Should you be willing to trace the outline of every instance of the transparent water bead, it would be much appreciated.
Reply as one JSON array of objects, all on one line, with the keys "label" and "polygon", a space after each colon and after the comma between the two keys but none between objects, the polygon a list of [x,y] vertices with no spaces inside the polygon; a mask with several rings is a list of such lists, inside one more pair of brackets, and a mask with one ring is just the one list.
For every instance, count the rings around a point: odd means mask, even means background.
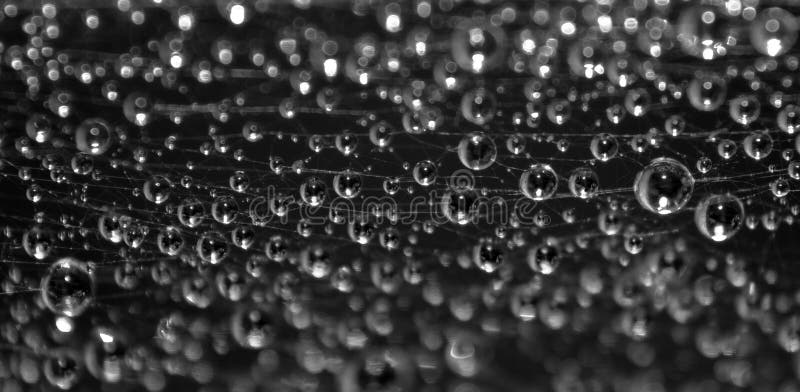
[{"label": "transparent water bead", "polygon": [[681,163],[671,158],[661,158],[655,159],[638,173],[635,179],[633,188],[634,196],[641,206],[647,210],[662,215],[671,214],[680,210],[687,204],[693,193],[695,180],[689,170]]},{"label": "transparent water bead", "polygon": [[478,171],[486,169],[492,165],[495,161],[497,156],[497,148],[493,140],[484,134],[479,132],[475,132],[464,137],[458,145],[458,155],[462,164],[469,169]]},{"label": "transparent water bead", "polygon": [[543,164],[535,164],[521,175],[519,182],[519,188],[524,195],[533,200],[539,201],[548,199],[554,195],[557,189],[558,183],[558,177],[554,170],[549,165]]},{"label": "transparent water bead", "polygon": [[95,278],[90,268],[86,263],[70,257],[65,257],[52,264],[44,276],[41,283],[41,294],[44,304],[54,313],[70,317],[80,316],[90,305],[95,295]]},{"label": "transparent water bead", "polygon": [[719,242],[725,241],[735,235],[741,227],[744,221],[744,207],[740,199],[734,195],[730,194],[710,194],[701,200],[695,210],[694,220],[699,231],[706,237],[714,241]]}]

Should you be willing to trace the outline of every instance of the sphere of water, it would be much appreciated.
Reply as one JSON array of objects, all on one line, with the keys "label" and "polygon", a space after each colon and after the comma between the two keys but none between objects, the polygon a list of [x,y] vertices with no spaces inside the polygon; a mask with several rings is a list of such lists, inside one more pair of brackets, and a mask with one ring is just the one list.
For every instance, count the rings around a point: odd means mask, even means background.
[{"label": "sphere of water", "polygon": [[373,145],[383,148],[389,146],[393,138],[394,133],[396,132],[393,126],[387,122],[382,121],[372,125],[369,130],[369,138]]},{"label": "sphere of water", "polygon": [[773,151],[773,141],[770,135],[765,132],[754,132],[745,137],[743,144],[743,148],[747,156],[755,160],[761,160],[768,156]]},{"label": "sphere of water", "polygon": [[603,58],[603,52],[596,47],[592,41],[578,41],[571,45],[567,52],[567,62],[573,75],[588,79],[592,79],[596,76],[604,73]]},{"label": "sphere of water", "polygon": [[335,175],[333,181],[333,187],[338,196],[348,199],[351,199],[355,197],[361,192],[362,182],[361,176],[356,173],[349,170],[343,172]]},{"label": "sphere of water", "polygon": [[467,92],[462,96],[461,105],[461,114],[469,121],[478,125],[484,125],[491,121],[494,117],[497,107],[497,100],[492,92],[484,88],[479,88]]},{"label": "sphere of water", "polygon": [[617,104],[611,104],[606,110],[606,116],[609,121],[614,124],[619,124],[623,121],[627,114],[627,110],[621,105]]},{"label": "sphere of water", "polygon": [[772,7],[761,10],[756,18],[749,27],[750,37],[750,43],[755,49],[763,54],[774,57],[785,53],[792,48],[797,40],[800,25],[795,15],[779,7]]},{"label": "sphere of water", "polygon": [[482,336],[465,332],[458,332],[449,339],[447,347],[445,349],[446,356],[445,361],[449,369],[454,373],[462,377],[473,377],[477,375],[488,366],[492,354],[491,347],[488,346]]},{"label": "sphere of water", "polygon": [[242,127],[242,137],[249,142],[257,142],[263,139],[265,132],[264,126],[258,122],[252,121],[247,121]]},{"label": "sphere of water", "polygon": [[211,264],[218,264],[229,254],[229,247],[227,242],[223,236],[217,232],[206,232],[199,237],[196,243],[195,249],[198,256],[204,261]]},{"label": "sphere of water", "polygon": [[487,273],[492,273],[502,266],[505,256],[500,244],[490,240],[484,240],[473,248],[473,261],[480,269]]},{"label": "sphere of water", "polygon": [[23,234],[22,242],[23,248],[27,254],[36,259],[41,260],[45,258],[50,254],[55,242],[55,238],[52,232],[38,225],[36,225]]},{"label": "sphere of water", "polygon": [[780,177],[771,182],[770,187],[771,192],[775,197],[782,198],[788,195],[791,190],[791,186],[786,178]]},{"label": "sphere of water", "polygon": [[674,114],[667,118],[665,122],[665,131],[670,135],[674,137],[680,135],[685,130],[686,126],[686,122],[682,115]]},{"label": "sphere of water", "polygon": [[56,132],[56,126],[49,116],[39,113],[30,116],[26,122],[25,127],[26,133],[29,138],[39,143],[44,143],[50,140]]},{"label": "sphere of water", "polygon": [[310,177],[302,183],[299,190],[302,201],[313,207],[319,206],[323,203],[327,196],[327,187],[323,181],[317,177]]},{"label": "sphere of water", "polygon": [[68,390],[76,386],[80,379],[81,375],[81,366],[76,354],[64,349],[58,349],[49,352],[43,362],[43,372],[45,377],[51,385],[62,390]]},{"label": "sphere of water", "polygon": [[273,342],[277,334],[277,327],[274,317],[264,310],[257,308],[243,309],[232,314],[231,321],[231,334],[236,342],[243,347],[257,350],[265,348]]},{"label": "sphere of water", "polygon": [[266,246],[265,251],[267,257],[274,261],[278,262],[282,262],[287,258],[288,254],[288,244],[284,237],[280,235],[273,235],[269,240]]},{"label": "sphere of water", "polygon": [[192,228],[196,227],[201,224],[205,216],[205,208],[202,202],[197,199],[184,199],[178,207],[177,212],[178,219],[180,223],[187,227]]},{"label": "sphere of water", "polygon": [[75,130],[75,138],[76,148],[81,152],[92,155],[100,155],[106,152],[112,144],[113,136],[110,125],[104,120],[97,118],[91,118],[83,121]]},{"label": "sphere of water", "polygon": [[469,169],[478,171],[483,170],[489,167],[495,162],[497,155],[497,148],[494,142],[491,138],[480,132],[474,132],[464,137],[460,142],[458,146],[458,156],[462,164]]},{"label": "sphere of water", "polygon": [[383,230],[382,230],[378,237],[380,245],[386,249],[391,250],[396,249],[401,245],[401,240],[399,230],[393,227],[389,227]]},{"label": "sphere of water", "polygon": [[696,165],[697,170],[701,173],[705,174],[709,172],[713,166],[713,162],[710,158],[706,157],[702,157],[697,160]]},{"label": "sphere of water", "polygon": [[98,220],[98,231],[104,239],[113,243],[120,243],[122,240],[122,223],[123,217],[115,214],[103,214]]},{"label": "sphere of water", "polygon": [[648,54],[652,57],[656,58],[660,57],[674,47],[675,43],[676,33],[672,22],[667,18],[656,16],[645,20],[643,28],[639,28],[637,36],[637,46],[643,52]]},{"label": "sphere of water", "polygon": [[750,94],[740,96],[731,100],[729,104],[729,112],[731,119],[740,124],[747,125],[753,122],[759,117],[761,110],[761,105],[754,95]]},{"label": "sphere of water", "polygon": [[642,207],[649,211],[664,215],[679,211],[687,204],[693,192],[695,180],[689,170],[682,164],[672,158],[656,158],[638,173],[634,182],[633,190],[635,197]]},{"label": "sphere of water", "polygon": [[184,241],[178,228],[172,226],[168,226],[159,232],[156,240],[159,250],[164,254],[170,256],[175,256],[183,249]]},{"label": "sphere of water", "polygon": [[348,156],[355,152],[358,145],[358,141],[357,137],[345,130],[343,133],[337,135],[334,143],[336,147],[343,155]]},{"label": "sphere of water", "polygon": [[450,45],[452,57],[462,69],[477,74],[481,74],[500,65],[505,58],[506,36],[503,30],[488,23],[469,23],[455,29],[452,35]]},{"label": "sphere of water", "polygon": [[282,217],[286,216],[289,212],[291,205],[294,201],[293,197],[282,193],[278,193],[273,197],[269,200],[269,208],[271,212],[277,216]]},{"label": "sphere of water", "polygon": [[393,195],[397,193],[400,189],[400,180],[395,177],[390,177],[383,180],[382,186],[385,193],[389,195]]},{"label": "sphere of water", "polygon": [[237,192],[242,193],[246,191],[250,185],[250,179],[244,171],[235,171],[229,178],[229,186],[233,191]]},{"label": "sphere of water", "polygon": [[524,195],[531,199],[539,201],[547,199],[553,196],[557,189],[558,181],[558,177],[554,170],[549,165],[543,164],[535,164],[521,175],[519,182],[520,189]]},{"label": "sphere of water", "polygon": [[687,88],[687,94],[690,104],[696,109],[700,111],[710,112],[719,108],[725,100],[727,93],[727,84],[724,79],[714,75],[701,75],[691,80]]},{"label": "sphere of water", "polygon": [[548,104],[546,109],[546,113],[549,120],[554,124],[558,125],[562,125],[568,121],[569,121],[572,115],[572,109],[570,104],[568,100],[562,99],[555,99]]},{"label": "sphere of water", "polygon": [[441,109],[435,106],[423,106],[418,112],[420,122],[424,125],[425,129],[432,132],[437,130],[444,124],[445,118],[443,113]]},{"label": "sphere of water", "polygon": [[146,237],[149,231],[149,227],[141,222],[132,221],[127,223],[123,228],[123,240],[125,244],[132,248],[139,248],[143,244]]},{"label": "sphere of water", "polygon": [[787,173],[791,178],[796,180],[800,180],[800,161],[792,161],[788,163],[787,168]]},{"label": "sphere of water", "polygon": [[72,92],[64,90],[54,90],[47,99],[47,105],[52,112],[62,118],[66,118],[72,115],[75,109],[75,96]]},{"label": "sphere of water", "polygon": [[588,167],[579,167],[571,172],[568,181],[568,186],[570,191],[573,195],[582,199],[588,199],[597,195],[599,188],[599,178],[596,172],[592,169]]},{"label": "sphere of water", "polygon": [[642,88],[636,88],[627,91],[624,101],[625,107],[629,113],[636,117],[644,116],[647,112],[651,104],[652,98],[646,89]]},{"label": "sphere of water", "polygon": [[552,274],[556,269],[560,263],[560,257],[558,249],[551,245],[545,245],[532,248],[528,253],[528,263],[533,271],[546,275]]},{"label": "sphere of water", "polygon": [[239,211],[239,205],[235,198],[231,196],[220,196],[215,198],[211,206],[211,216],[218,222],[224,224],[231,224],[236,218]]},{"label": "sphere of water", "polygon": [[90,305],[94,297],[95,283],[93,274],[87,264],[74,258],[68,257],[59,260],[52,264],[44,275],[41,284],[41,294],[44,304],[54,313],[70,317],[76,317],[83,313]]},{"label": "sphere of water", "polygon": [[477,206],[476,202],[478,198],[477,192],[470,190],[461,190],[457,191],[448,191],[444,194],[440,203],[441,210],[445,217],[452,222],[461,225],[465,225],[471,222],[477,211]]},{"label": "sphere of water", "polygon": [[154,116],[155,104],[151,97],[144,93],[138,92],[134,92],[127,96],[123,103],[123,113],[127,120],[136,125],[141,126],[146,126],[151,122]]},{"label": "sphere of water", "polygon": [[527,144],[526,140],[524,136],[520,134],[515,134],[510,136],[506,140],[506,147],[509,152],[515,155],[518,155],[524,152]]},{"label": "sphere of water", "polygon": [[402,121],[403,129],[408,133],[413,135],[417,135],[425,133],[427,129],[419,112],[417,111],[410,111],[403,114]]},{"label": "sphere of water", "polygon": [[90,334],[84,350],[84,360],[86,367],[90,374],[99,380],[108,383],[117,383],[121,381],[129,368],[126,363],[127,355],[130,347],[124,335],[119,330],[109,327],[101,326],[94,329]]},{"label": "sphere of water", "polygon": [[738,149],[737,144],[729,139],[723,139],[718,142],[717,147],[717,151],[718,155],[724,159],[731,159],[736,153]]},{"label": "sphere of water", "polygon": [[794,134],[800,131],[800,106],[790,104],[787,105],[778,112],[777,119],[778,128],[789,134]]},{"label": "sphere of water", "polygon": [[412,174],[415,181],[419,184],[423,186],[428,186],[434,183],[438,175],[437,172],[437,165],[429,160],[424,160],[417,163],[413,169]]},{"label": "sphere of water", "polygon": [[644,246],[644,240],[641,236],[633,234],[627,234],[624,239],[624,248],[628,253],[633,255],[638,254],[643,250]]},{"label": "sphere of water", "polygon": [[624,53],[622,54],[614,55],[606,62],[606,74],[610,82],[620,87],[625,88],[630,86],[639,79],[641,67],[640,61],[629,53]]},{"label": "sphere of water", "polygon": [[181,293],[184,301],[189,304],[197,308],[202,309],[207,308],[214,300],[216,293],[214,285],[206,277],[194,275],[196,276],[184,278],[181,284]]},{"label": "sphere of water", "polygon": [[166,177],[159,175],[155,175],[146,180],[143,186],[143,194],[147,200],[156,204],[161,204],[167,201],[170,197],[172,184]]},{"label": "sphere of water", "polygon": [[71,167],[74,173],[80,175],[87,175],[91,173],[94,169],[94,161],[90,155],[85,153],[76,153],[72,158],[70,162]]},{"label": "sphere of water", "polygon": [[678,19],[678,33],[677,37],[685,53],[707,60],[711,60],[727,55],[729,42],[736,42],[732,27],[719,7],[707,6],[697,6],[695,7],[686,7],[681,13]]},{"label": "sphere of water", "polygon": [[744,221],[744,208],[740,199],[734,195],[730,194],[711,194],[704,197],[700,202],[695,210],[694,220],[699,231],[706,237],[714,241],[719,242],[725,241],[735,235],[741,227]]},{"label": "sphere of water", "polygon": [[333,266],[330,253],[320,245],[316,244],[305,248],[300,252],[300,261],[302,269],[314,278],[321,279],[329,276]]},{"label": "sphere of water", "polygon": [[364,245],[369,243],[375,235],[377,228],[375,224],[366,217],[360,217],[351,221],[348,226],[348,236],[355,242]]},{"label": "sphere of water", "polygon": [[618,154],[619,148],[619,144],[616,138],[612,135],[606,133],[602,133],[593,137],[590,143],[590,150],[593,156],[597,159],[604,162],[614,158]]}]

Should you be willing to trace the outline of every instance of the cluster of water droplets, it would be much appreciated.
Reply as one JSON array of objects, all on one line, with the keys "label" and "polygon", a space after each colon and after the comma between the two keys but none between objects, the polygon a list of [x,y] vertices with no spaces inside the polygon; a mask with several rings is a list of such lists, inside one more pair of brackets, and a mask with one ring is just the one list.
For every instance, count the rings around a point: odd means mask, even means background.
[{"label": "cluster of water droplets", "polygon": [[181,390],[427,391],[524,390],[534,384],[555,390],[714,390],[760,386],[780,391],[800,391],[800,327],[795,246],[800,145],[798,6],[792,3],[641,1],[257,0],[66,2],[0,2],[0,181],[2,185],[0,271],[4,308],[0,322],[0,380],[9,390],[126,384],[148,391]]}]

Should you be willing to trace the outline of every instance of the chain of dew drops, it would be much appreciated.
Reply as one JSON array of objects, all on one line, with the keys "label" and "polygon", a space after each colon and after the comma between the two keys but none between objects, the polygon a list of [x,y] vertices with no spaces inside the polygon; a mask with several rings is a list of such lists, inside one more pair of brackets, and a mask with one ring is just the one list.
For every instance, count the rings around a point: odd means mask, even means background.
[{"label": "chain of dew drops", "polygon": [[800,305],[795,192],[800,175],[800,90],[798,86],[800,5],[791,0],[596,0],[590,1],[400,0],[81,0],[0,0],[0,221],[4,228],[0,260],[0,387],[4,390],[96,390],[120,384],[131,390],[274,391],[708,391],[739,390],[800,391]]}]

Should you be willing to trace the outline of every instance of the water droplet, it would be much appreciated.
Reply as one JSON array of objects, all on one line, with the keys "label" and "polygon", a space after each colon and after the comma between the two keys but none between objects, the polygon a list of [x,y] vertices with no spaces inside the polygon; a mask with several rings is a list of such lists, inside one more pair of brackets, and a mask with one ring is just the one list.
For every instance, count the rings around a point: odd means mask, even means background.
[{"label": "water droplet", "polygon": [[619,145],[617,139],[612,135],[606,133],[602,133],[593,137],[590,144],[590,149],[593,156],[597,159],[604,162],[608,161],[616,156],[619,150]]},{"label": "water droplet", "polygon": [[466,92],[463,96],[461,102],[461,112],[465,119],[477,125],[483,125],[488,123],[494,118],[497,107],[497,100],[493,93],[483,88],[479,88]]},{"label": "water droplet", "polygon": [[301,185],[299,190],[302,201],[312,207],[320,206],[325,200],[327,196],[327,187],[323,181],[317,177],[308,177]]},{"label": "water droplet", "polygon": [[742,203],[739,198],[731,194],[710,194],[702,199],[695,210],[695,223],[698,229],[704,236],[717,242],[725,241],[735,235],[741,227],[744,220],[744,208]]},{"label": "water droplet", "polygon": [[76,129],[75,136],[76,148],[82,152],[93,155],[100,155],[108,151],[112,143],[113,135],[109,124],[104,120],[97,118],[91,118],[83,121]]},{"label": "water droplet", "polygon": [[423,186],[429,186],[433,184],[438,176],[436,164],[429,160],[424,160],[417,163],[414,167],[412,173],[414,180],[419,184]]},{"label": "water droplet", "polygon": [[469,169],[478,171],[483,170],[489,167],[494,163],[497,156],[497,148],[493,140],[481,132],[473,132],[463,138],[458,145],[458,155],[462,164]]},{"label": "water droplet", "polygon": [[656,158],[637,174],[634,184],[634,195],[642,207],[649,211],[664,215],[676,212],[683,208],[691,197],[694,187],[694,178],[686,167],[674,159],[668,158]]},{"label": "water droplet", "polygon": [[362,179],[358,174],[349,170],[344,171],[335,175],[333,181],[333,187],[335,192],[341,197],[348,199],[354,198],[360,193],[362,185]]},{"label": "water droplet", "polygon": [[157,204],[161,204],[167,201],[171,194],[172,183],[165,177],[160,175],[154,175],[145,182],[143,186],[143,193],[146,199],[151,202]]},{"label": "water droplet", "polygon": [[555,172],[549,165],[543,164],[535,164],[521,175],[519,182],[519,186],[522,193],[529,198],[538,201],[548,199],[554,195],[557,189],[558,182],[558,178]]},{"label": "water droplet", "polygon": [[715,75],[703,74],[692,79],[687,88],[687,93],[689,101],[694,108],[700,111],[710,112],[719,108],[725,100],[727,92],[727,83],[721,78]]},{"label": "water droplet", "polygon": [[89,267],[86,263],[70,257],[65,257],[52,264],[44,276],[41,283],[41,295],[46,306],[55,313],[70,317],[76,317],[83,313],[90,305],[94,297],[94,277]]},{"label": "water droplet", "polygon": [[799,25],[795,15],[779,7],[772,7],[761,10],[756,18],[752,23],[749,29],[750,37],[750,43],[755,49],[763,54],[774,57],[782,54],[791,49],[797,40]]},{"label": "water droplet", "polygon": [[598,176],[594,170],[588,167],[579,167],[572,171],[568,180],[568,187],[573,195],[582,199],[588,199],[596,196],[599,189],[599,180]]}]

